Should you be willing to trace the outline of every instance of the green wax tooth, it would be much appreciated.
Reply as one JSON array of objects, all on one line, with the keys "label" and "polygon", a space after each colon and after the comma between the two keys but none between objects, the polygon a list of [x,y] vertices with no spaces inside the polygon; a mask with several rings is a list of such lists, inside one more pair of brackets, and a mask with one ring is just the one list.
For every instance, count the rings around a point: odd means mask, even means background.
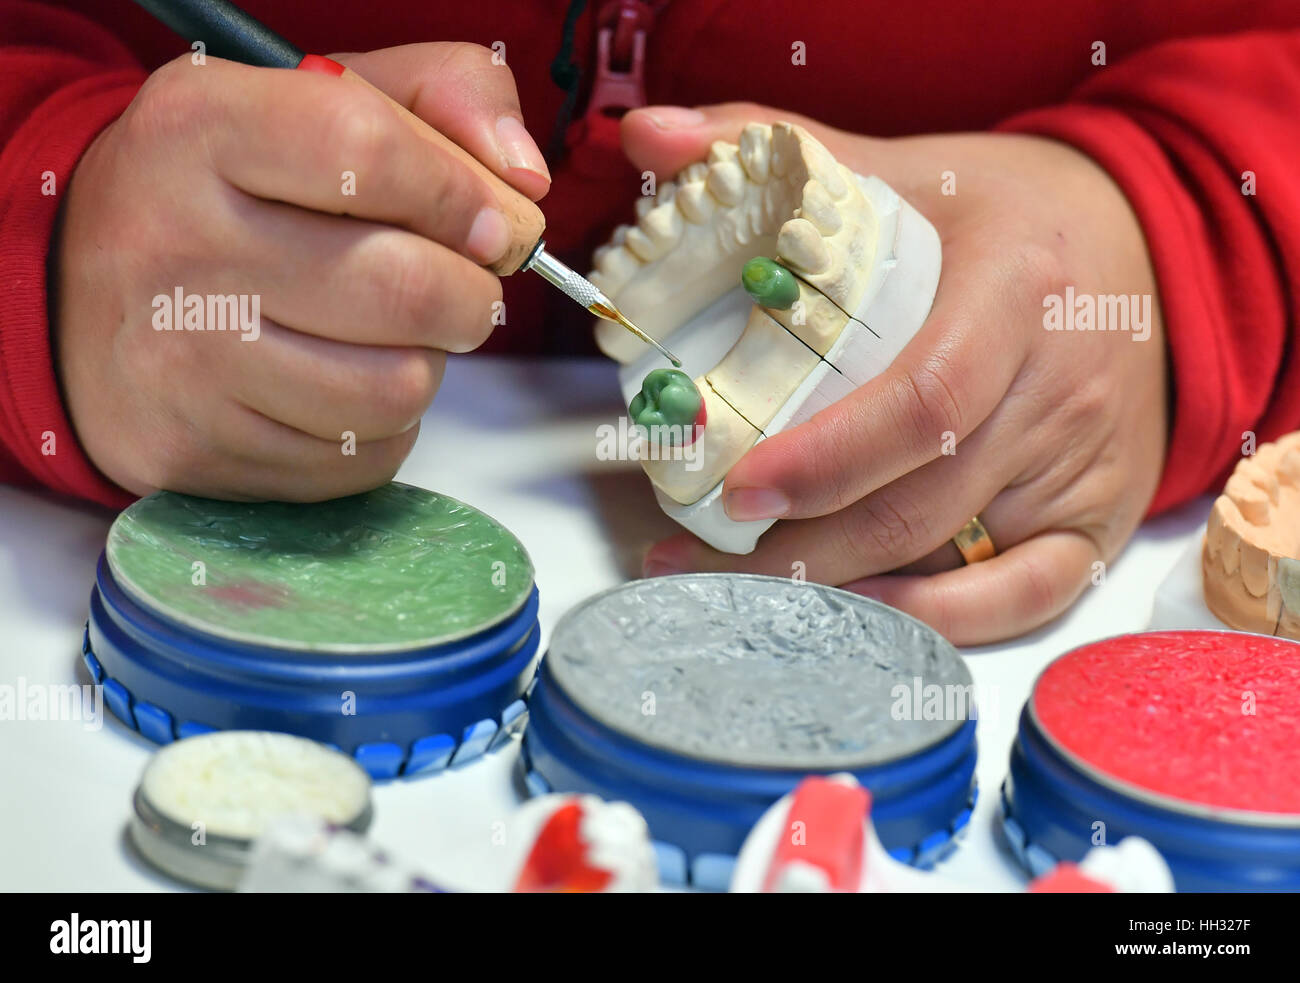
[{"label": "green wax tooth", "polygon": [[684,428],[693,425],[698,417],[702,403],[702,399],[691,378],[679,370],[659,368],[651,371],[644,380],[641,391],[634,397],[629,406],[629,414],[634,424],[642,426],[648,430],[653,427],[665,427]]},{"label": "green wax tooth", "polygon": [[154,612],[210,634],[281,648],[360,654],[434,645],[466,637],[503,620],[522,607],[533,587],[533,565],[518,540],[493,519],[460,501],[408,485],[393,483],[369,492],[321,503],[235,503],[161,492],[136,502],[118,517],[109,532],[105,555],[115,580],[128,594]]},{"label": "green wax tooth", "polygon": [[754,300],[761,306],[773,309],[785,310],[791,308],[798,299],[800,291],[798,281],[788,269],[766,257],[756,257],[746,262],[741,275],[742,285]]}]

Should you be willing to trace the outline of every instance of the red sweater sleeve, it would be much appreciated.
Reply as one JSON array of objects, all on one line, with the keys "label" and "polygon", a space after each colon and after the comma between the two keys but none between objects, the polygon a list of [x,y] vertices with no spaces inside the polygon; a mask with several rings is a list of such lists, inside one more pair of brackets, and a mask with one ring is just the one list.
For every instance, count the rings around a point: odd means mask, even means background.
[{"label": "red sweater sleeve", "polygon": [[54,372],[49,336],[46,263],[59,206],[78,160],[97,134],[123,111],[144,79],[145,72],[105,29],[67,11],[21,0],[0,0],[0,343],[0,481],[38,485],[119,508],[134,498],[101,475],[83,453],[64,410]]},{"label": "red sweater sleeve", "polygon": [[1300,297],[1293,287],[1300,279],[1300,32],[1255,33],[1161,43],[1099,73],[1076,90],[1066,104],[1017,115],[998,128],[1048,136],[1073,144],[1105,167],[1125,192],[1141,221],[1156,273],[1172,369],[1174,404],[1168,457],[1151,512],[1161,511],[1202,493],[1219,489],[1242,452],[1245,431],[1254,432],[1260,442],[1300,428],[1300,359],[1297,354]]}]

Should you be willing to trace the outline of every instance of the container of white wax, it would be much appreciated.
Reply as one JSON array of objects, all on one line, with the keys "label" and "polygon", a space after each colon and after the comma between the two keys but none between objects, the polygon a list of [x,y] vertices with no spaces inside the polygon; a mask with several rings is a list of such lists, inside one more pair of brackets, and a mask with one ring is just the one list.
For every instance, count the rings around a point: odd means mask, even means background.
[{"label": "container of white wax", "polygon": [[276,820],[289,815],[311,817],[360,833],[368,827],[372,816],[369,775],[351,758],[314,741],[281,733],[254,731],[223,731],[183,739],[163,747],[150,760],[135,791],[129,836],[144,858],[158,869],[188,884],[219,890],[234,890],[243,876],[255,842]]}]

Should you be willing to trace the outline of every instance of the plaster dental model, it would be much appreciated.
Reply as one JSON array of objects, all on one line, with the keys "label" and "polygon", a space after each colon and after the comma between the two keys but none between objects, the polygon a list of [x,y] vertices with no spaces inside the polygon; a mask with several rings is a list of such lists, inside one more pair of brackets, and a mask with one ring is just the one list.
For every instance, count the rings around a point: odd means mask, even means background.
[{"label": "plaster dental model", "polygon": [[[982,890],[941,873],[923,871],[892,858],[881,844],[870,817],[871,795],[848,773],[826,777],[810,776],[766,811],[749,835],[738,857],[730,890],[735,893],[952,893]],[[1115,846],[1094,846],[1079,864],[1062,863],[1026,888],[1036,893],[1095,892],[1173,892],[1173,880],[1167,865],[1150,842],[1131,836]]]},{"label": "plaster dental model", "polygon": [[1202,553],[1203,589],[1206,606],[1223,622],[1234,629],[1300,640],[1300,431],[1259,446],[1254,456],[1242,459],[1227,482],[1224,493],[1215,501],[1209,518]]},{"label": "plaster dental model", "polygon": [[[645,331],[674,350],[703,400],[706,422],[697,456],[667,455],[642,461],[665,512],[717,549],[748,554],[772,521],[734,523],[723,512],[720,492],[727,472],[757,441],[805,421],[883,371],[919,329],[932,305],[941,266],[940,240],[933,227],[880,179],[853,174],[804,129],[787,123],[746,125],[737,145],[716,141],[706,161],[692,164],[637,205],[638,224],[618,227],[609,243],[596,251],[590,279]],[[619,374],[625,398],[630,402],[661,359],[630,336],[607,323],[596,325],[597,342],[606,353],[624,364]]]},{"label": "plaster dental model", "polygon": [[642,892],[654,890],[658,886],[657,865],[644,818],[627,803],[608,803],[593,795],[545,795],[528,801],[512,817],[512,842],[526,844],[527,852],[515,866],[518,872],[512,889],[518,893],[544,893]]}]

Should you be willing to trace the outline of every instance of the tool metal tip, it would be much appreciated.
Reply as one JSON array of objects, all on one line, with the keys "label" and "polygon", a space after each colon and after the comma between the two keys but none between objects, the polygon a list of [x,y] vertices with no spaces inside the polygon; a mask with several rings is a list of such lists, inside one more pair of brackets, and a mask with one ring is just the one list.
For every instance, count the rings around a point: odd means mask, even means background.
[{"label": "tool metal tip", "polygon": [[539,242],[521,268],[533,270],[592,313],[604,319],[620,324],[644,342],[654,347],[670,361],[675,368],[680,368],[682,363],[662,345],[635,325],[621,313],[609,298],[592,283],[546,251],[544,240]]},{"label": "tool metal tip", "polygon": [[620,324],[644,342],[652,346],[664,356],[675,368],[681,368],[682,362],[676,356],[657,340],[638,327],[612,305],[598,302],[589,308],[592,312],[605,319]]}]

